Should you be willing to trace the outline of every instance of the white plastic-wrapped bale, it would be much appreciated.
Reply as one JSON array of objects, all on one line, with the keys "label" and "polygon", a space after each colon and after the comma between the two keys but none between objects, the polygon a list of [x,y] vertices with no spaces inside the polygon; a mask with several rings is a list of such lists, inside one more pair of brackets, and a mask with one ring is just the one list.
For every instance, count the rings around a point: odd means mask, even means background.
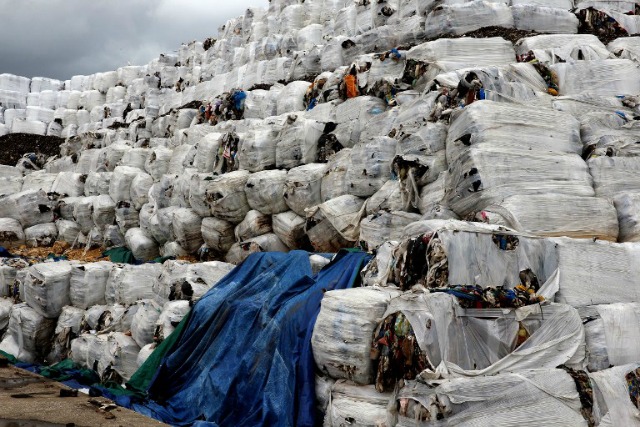
[{"label": "white plastic-wrapped bale", "polygon": [[207,217],[211,215],[211,211],[205,197],[208,184],[208,182],[212,180],[214,176],[210,173],[194,173],[190,178],[190,186],[188,194],[188,204],[195,213],[202,217]]},{"label": "white plastic-wrapped bale", "polygon": [[485,221],[494,224],[503,225],[523,233],[553,237],[558,236],[607,240],[615,242],[618,238],[618,222],[616,210],[611,202],[605,199],[596,197],[584,197],[565,195],[544,194],[546,195],[510,196],[500,203],[485,208],[480,214]]},{"label": "white plastic-wrapped bale", "polygon": [[239,243],[235,243],[230,249],[225,257],[225,261],[234,264],[238,264],[246,259],[250,255],[253,253],[262,252],[288,252],[289,248],[273,233],[269,233],[255,237]]},{"label": "white plastic-wrapped bale", "polygon": [[93,204],[93,209],[92,216],[94,224],[98,229],[103,230],[108,226],[114,224],[115,218],[115,211],[116,205],[109,195],[103,195],[94,197]]},{"label": "white plastic-wrapped bale", "polygon": [[343,149],[330,157],[327,166],[328,167],[327,171],[322,179],[321,188],[321,194],[323,202],[342,195],[349,194],[346,182],[346,176],[350,161],[351,149]]},{"label": "white plastic-wrapped bale", "polygon": [[570,63],[562,63],[554,64],[550,68],[558,77],[559,95],[576,95],[582,93],[588,93],[592,95],[606,96],[629,95],[640,93],[640,83],[636,78],[638,71],[638,64],[626,59],[610,59],[597,61],[577,61]]},{"label": "white plastic-wrapped bale", "polygon": [[156,324],[162,311],[162,307],[152,300],[141,300],[136,303],[137,307],[137,310],[134,316],[131,327],[131,335],[132,337],[140,347],[152,343],[154,340],[154,335]]},{"label": "white plastic-wrapped bale", "polygon": [[622,59],[629,59],[633,60],[637,62],[640,61],[640,46],[638,43],[639,37],[620,37],[607,45],[607,49],[613,53],[613,54]]},{"label": "white plastic-wrapped bale", "polygon": [[62,219],[60,219],[55,222],[58,232],[58,240],[68,243],[72,245],[77,241],[78,237],[81,232],[81,229],[79,225],[73,221]]},{"label": "white plastic-wrapped bale", "polygon": [[337,381],[331,389],[329,400],[324,421],[324,425],[335,426],[342,425],[365,426],[388,426],[388,413],[387,408],[392,397],[391,393],[380,393],[376,391],[375,386],[367,386],[351,384],[345,381]]},{"label": "white plastic-wrapped bale", "polygon": [[578,18],[571,12],[553,7],[544,7],[531,4],[527,5],[515,5],[511,7],[515,28],[519,30],[532,31],[543,33],[551,33],[574,34],[578,32]]},{"label": "white plastic-wrapped bale", "polygon": [[206,192],[206,199],[211,209],[212,215],[220,219],[228,221],[236,224],[242,221],[250,209],[244,189],[250,175],[248,171],[234,171],[214,178],[209,183]]},{"label": "white plastic-wrapped bale", "polygon": [[138,367],[142,366],[151,355],[157,346],[156,343],[150,343],[152,344],[148,344],[141,348],[136,360]]},{"label": "white plastic-wrapped bale", "polygon": [[367,215],[375,214],[382,210],[387,211],[399,211],[405,209],[405,204],[400,189],[400,183],[398,180],[390,179],[375,193],[366,201],[366,211]]},{"label": "white plastic-wrapped bale", "polygon": [[370,141],[358,144],[351,150],[351,162],[347,170],[345,179],[349,193],[361,197],[367,197],[372,195],[381,188],[384,183],[391,178],[391,165],[396,152],[396,140],[388,137],[377,137]]},{"label": "white plastic-wrapped bale", "polygon": [[154,239],[141,228],[131,228],[125,233],[125,238],[127,245],[133,253],[133,256],[137,259],[145,261],[149,261],[158,257],[159,256],[158,245]]},{"label": "white plastic-wrapped bale", "polygon": [[174,149],[167,173],[172,174],[179,174],[183,173],[185,168],[191,167],[195,161],[195,156],[197,153],[196,147],[193,145],[184,144],[179,146]]},{"label": "white plastic-wrapped bale", "polygon": [[[583,160],[576,154],[562,154],[524,150],[504,149],[497,150],[493,148],[479,146],[470,148],[451,164],[445,185],[446,193],[445,204],[462,217],[472,212],[476,212],[511,195],[562,194],[587,197],[594,196],[591,177]],[[522,172],[520,165],[527,165],[526,173]]]},{"label": "white plastic-wrapped bale", "polygon": [[173,150],[163,147],[158,147],[151,150],[151,151],[145,162],[144,170],[152,177],[154,181],[159,181],[162,176],[168,172],[170,162],[173,155]]},{"label": "white plastic-wrapped bale", "polygon": [[197,143],[196,154],[194,160],[194,166],[202,173],[209,173],[213,172],[216,160],[216,158],[222,134],[214,132],[213,133],[209,133],[202,137]]},{"label": "white plastic-wrapped bale", "polygon": [[340,378],[349,379],[359,384],[371,384],[373,379],[372,363],[370,353],[373,333],[379,321],[385,312],[391,298],[397,295],[397,291],[368,288],[356,288],[345,290],[337,290],[326,292],[321,303],[321,309],[315,324],[312,337],[312,344],[314,357],[316,364],[321,371],[333,378]]},{"label": "white plastic-wrapped bale", "polygon": [[370,96],[360,96],[350,99],[338,105],[336,109],[336,119],[339,123],[334,133],[339,141],[344,147],[351,148],[361,140],[361,134],[370,124],[370,122],[377,122],[380,115],[386,111],[387,107],[386,102],[379,98]]},{"label": "white plastic-wrapped bale", "polygon": [[34,122],[42,122],[48,124],[54,120],[54,110],[48,108],[44,108],[33,106],[28,106],[26,109],[26,120]]},{"label": "white plastic-wrapped bale", "polygon": [[140,348],[132,337],[120,332],[116,332],[108,334],[107,345],[104,355],[111,369],[117,373],[122,379],[122,381],[128,381],[137,369],[137,358]]},{"label": "white plastic-wrapped bale", "polygon": [[640,245],[636,243],[627,243],[619,244],[603,241],[594,242],[590,240],[562,238],[553,239],[557,249],[559,280],[559,290],[556,296],[556,302],[562,302],[578,308],[591,305],[640,302],[640,295],[636,290],[636,284],[640,275],[634,259],[640,254]]},{"label": "white plastic-wrapped bale", "polygon": [[21,225],[19,221],[15,219],[9,218],[0,218],[0,246],[11,247],[14,245],[21,245],[25,243],[25,234]]},{"label": "white plastic-wrapped bale", "polygon": [[182,208],[189,208],[190,204],[189,200],[191,189],[191,183],[194,175],[198,175],[196,168],[187,168],[182,171],[174,181],[173,186],[173,190],[171,194],[171,206]]},{"label": "white plastic-wrapped bale", "polygon": [[0,334],[4,335],[9,323],[12,308],[14,304],[13,301],[7,298],[0,298]]},{"label": "white plastic-wrapped bale", "polygon": [[635,242],[640,241],[640,192],[636,191],[619,193],[613,200],[617,213],[619,226],[619,234],[618,238],[620,242]]},{"label": "white plastic-wrapped bale", "polygon": [[240,168],[253,172],[257,172],[269,169],[273,169],[277,165],[276,154],[276,144],[278,141],[278,134],[276,130],[268,126],[264,126],[246,133],[242,135],[241,147],[238,154],[238,158],[240,163]]},{"label": "white plastic-wrapped bale", "polygon": [[177,175],[164,174],[159,182],[154,183],[149,190],[149,203],[156,209],[167,208],[171,203],[171,198],[174,187],[174,183],[177,179]]},{"label": "white plastic-wrapped bale", "polygon": [[0,74],[0,89],[3,90],[14,91],[26,94],[29,93],[31,83],[31,79],[24,77],[5,73]]},{"label": "white plastic-wrapped bale", "polygon": [[135,304],[138,300],[154,298],[153,285],[160,275],[162,270],[162,265],[148,263],[139,265],[126,265],[121,268],[113,268],[110,273],[105,292],[105,298],[108,304],[118,303],[128,305]]},{"label": "white plastic-wrapped bale", "polygon": [[[0,260],[0,297],[12,297],[19,298],[19,288],[20,284],[26,276],[28,264],[25,260],[14,258],[5,258]],[[16,279],[20,276],[19,280]]]},{"label": "white plastic-wrapped bale", "polygon": [[[576,378],[563,369],[538,369],[496,375],[449,379],[441,382],[435,387],[416,381],[408,381],[392,400],[393,415],[397,420],[397,426],[406,427],[415,425],[415,417],[426,417],[425,425],[462,425],[471,418],[479,426],[491,426],[509,422],[550,426],[556,425],[573,426],[582,426],[587,425],[584,415],[586,411],[582,406]],[[530,412],[535,407],[544,408],[544,417],[538,412]],[[440,402],[447,402],[446,406],[440,406]]]},{"label": "white plastic-wrapped bale", "polygon": [[42,362],[49,352],[51,345],[51,337],[55,328],[55,320],[46,318],[25,303],[13,305],[11,312],[8,329],[0,345],[0,350],[10,354],[22,361],[29,363],[35,363]]},{"label": "white plastic-wrapped bale", "polygon": [[491,3],[479,0],[461,4],[444,4],[432,10],[427,16],[425,23],[425,38],[433,38],[445,35],[461,35],[479,29],[488,25],[505,28],[514,28],[514,20],[511,11],[507,5],[503,3]]},{"label": "white plastic-wrapped bale", "polygon": [[[309,239],[316,250],[321,251],[325,251],[321,247],[327,248],[331,245],[330,242],[337,232],[344,241],[349,242],[356,242],[360,233],[359,223],[365,213],[364,200],[355,196],[349,195],[343,195],[325,202],[307,211],[307,223]],[[319,233],[314,228],[319,226],[317,224],[327,221],[335,232],[325,234]],[[325,229],[322,225],[318,229]],[[327,240],[326,244],[323,240]]]},{"label": "white plastic-wrapped bale", "polygon": [[64,306],[70,304],[70,297],[69,292],[71,272],[71,262],[61,261],[61,262],[36,264],[29,268],[24,285],[24,299],[27,304],[42,315],[48,318],[54,318],[59,316]]},{"label": "white plastic-wrapped bale", "polygon": [[324,130],[326,124],[313,120],[306,119],[295,115],[290,115],[287,123],[279,135],[275,152],[276,167],[287,169],[306,164],[312,163],[318,160],[318,141]]},{"label": "white plastic-wrapped bale", "polygon": [[25,238],[25,242],[28,247],[52,247],[58,236],[58,231],[55,223],[49,223],[45,224],[40,224],[24,229]]},{"label": "white plastic-wrapped bale", "polygon": [[[141,228],[151,236],[158,244],[162,245],[175,240],[175,235],[173,229],[173,220],[175,213],[179,208],[171,205],[170,207],[156,210],[150,212],[151,214],[149,218],[146,217],[149,212],[142,210],[140,214],[140,222]],[[145,205],[146,208],[149,205]]]},{"label": "white plastic-wrapped bale", "polygon": [[7,177],[7,175],[3,175],[0,179],[0,197],[3,196],[13,194],[22,191],[23,185],[23,179],[21,176],[13,177]]},{"label": "white plastic-wrapped bale", "polygon": [[202,218],[192,210],[187,208],[181,208],[176,210],[173,216],[173,231],[175,236],[175,240],[183,249],[189,253],[195,253],[200,247],[204,243],[201,230]]},{"label": "white plastic-wrapped bale", "polygon": [[637,179],[637,173],[640,169],[640,157],[613,157],[604,156],[588,160],[589,172],[593,178],[595,191],[597,196],[611,198],[623,193],[633,191],[640,190],[640,180]]},{"label": "white plastic-wrapped bale", "polygon": [[155,341],[160,342],[168,338],[182,320],[190,310],[190,306],[189,301],[169,301],[164,306],[161,313],[156,322],[155,329],[153,337]]},{"label": "white plastic-wrapped bale", "polygon": [[245,191],[248,203],[251,208],[265,214],[276,214],[287,211],[288,207],[284,198],[284,192],[285,182],[287,178],[287,171],[281,170],[272,170],[259,172],[252,174],[248,179],[245,186]]},{"label": "white plastic-wrapped bale", "polygon": [[82,233],[86,234],[89,233],[94,226],[93,217],[93,211],[94,201],[97,196],[93,196],[89,197],[84,197],[78,198],[75,202],[73,206],[73,218],[76,223],[80,226]]},{"label": "white plastic-wrapped bale", "polygon": [[262,213],[256,210],[250,210],[247,214],[242,222],[235,227],[235,236],[237,241],[243,241],[268,233],[272,232],[272,223],[271,216]]},{"label": "white plastic-wrapped bale", "polygon": [[135,168],[143,172],[145,168],[145,164],[150,153],[150,149],[146,148],[131,148],[124,153],[119,163],[120,166],[127,167]]},{"label": "white plastic-wrapped bale", "polygon": [[149,201],[148,196],[149,191],[153,183],[153,178],[148,174],[144,173],[140,173],[135,176],[131,183],[130,199],[133,205],[134,209],[139,210]]},{"label": "white plastic-wrapped bale", "polygon": [[327,164],[310,164],[297,167],[290,170],[286,178],[284,188],[284,198],[287,205],[292,211],[301,216],[305,216],[305,209],[315,206],[321,203],[321,189],[322,179],[327,170]]},{"label": "white plastic-wrapped bale", "polygon": [[400,211],[389,212],[383,211],[369,216],[360,222],[360,236],[359,240],[365,243],[367,248],[370,250],[376,249],[387,241],[396,241],[401,240],[403,231],[406,226],[421,219],[421,215]]},{"label": "white plastic-wrapped bale", "polygon": [[47,194],[40,189],[39,191],[24,191],[0,198],[0,218],[12,218],[20,221],[23,227],[30,227],[37,224],[53,222],[54,217]]},{"label": "white plastic-wrapped bale", "polygon": [[57,363],[68,358],[71,347],[71,341],[80,335],[82,321],[86,310],[70,306],[65,306],[62,311],[56,325],[54,332],[51,350],[47,358],[47,363]]},{"label": "white plastic-wrapped bale", "polygon": [[584,323],[585,337],[587,348],[588,370],[593,371],[599,371],[607,368],[633,362],[636,351],[637,342],[632,339],[637,333],[640,311],[640,305],[636,303],[618,303],[588,306],[579,310]]},{"label": "white plastic-wrapped bale", "polygon": [[133,180],[141,173],[142,173],[140,169],[127,166],[117,166],[113,172],[109,187],[109,194],[113,200],[117,203],[121,201],[131,201],[131,191]]},{"label": "white plastic-wrapped bale", "polygon": [[309,83],[305,81],[295,81],[286,85],[284,89],[280,93],[277,100],[277,115],[281,115],[298,111],[302,111],[305,109],[304,102],[304,96],[309,86]]},{"label": "white plastic-wrapped bale", "polygon": [[113,175],[113,172],[91,172],[87,174],[87,178],[84,184],[84,196],[99,196],[105,194],[109,194],[109,184]]},{"label": "white plastic-wrapped bale", "polygon": [[85,309],[95,305],[105,304],[105,290],[113,264],[106,261],[93,262],[81,265],[73,265],[70,280],[70,301],[73,306]]},{"label": "white plastic-wrapped bale", "polygon": [[305,230],[306,224],[306,219],[291,211],[290,211],[272,215],[272,224],[273,232],[291,249],[309,249],[310,245],[306,236]]},{"label": "white plastic-wrapped bale", "polygon": [[133,207],[132,207],[130,202],[122,201],[116,204],[115,213],[115,221],[118,226],[121,233],[125,233],[132,228],[136,228],[140,226],[139,216],[139,212]]}]

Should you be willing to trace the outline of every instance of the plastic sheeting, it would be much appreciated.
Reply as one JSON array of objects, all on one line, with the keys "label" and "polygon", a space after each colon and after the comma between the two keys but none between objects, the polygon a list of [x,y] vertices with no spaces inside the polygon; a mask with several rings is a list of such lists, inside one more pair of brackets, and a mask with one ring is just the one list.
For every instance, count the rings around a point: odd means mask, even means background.
[{"label": "plastic sheeting", "polygon": [[264,171],[253,174],[249,177],[245,186],[245,191],[248,203],[251,208],[259,211],[264,214],[276,214],[284,212],[288,210],[287,204],[285,203],[284,194],[285,183],[287,178],[287,172],[283,170],[275,170],[271,171]]},{"label": "plastic sheeting", "polygon": [[638,64],[626,59],[612,59],[601,61],[579,61],[572,63],[561,63],[550,66],[558,77],[559,95],[576,95],[582,93],[588,93],[601,96],[632,95],[640,93],[640,82],[636,78],[638,71]]},{"label": "plastic sheeting", "polygon": [[553,64],[560,61],[579,60],[592,60],[607,59],[612,56],[605,46],[595,35],[587,34],[572,35],[564,34],[548,35],[546,34],[523,38],[515,44],[516,52],[520,55],[525,55],[529,52],[533,52],[535,58],[541,62]]},{"label": "plastic sheeting", "polygon": [[70,297],[69,292],[71,272],[72,267],[69,262],[62,261],[54,263],[45,263],[32,266],[29,270],[24,286],[24,299],[27,304],[41,315],[50,318],[55,318],[59,316],[64,306],[70,304]]},{"label": "plastic sheeting", "polygon": [[460,35],[489,25],[507,28],[514,28],[514,20],[511,11],[507,5],[502,3],[492,3],[479,0],[461,4],[447,4],[439,6],[428,14],[425,23],[425,36],[428,38],[433,38],[444,35]]}]

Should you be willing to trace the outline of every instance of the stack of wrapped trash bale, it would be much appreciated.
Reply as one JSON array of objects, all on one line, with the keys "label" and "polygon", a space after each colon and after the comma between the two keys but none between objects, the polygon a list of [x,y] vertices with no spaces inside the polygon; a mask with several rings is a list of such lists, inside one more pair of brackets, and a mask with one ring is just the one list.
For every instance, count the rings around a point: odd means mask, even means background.
[{"label": "stack of wrapped trash bale", "polygon": [[472,418],[481,426],[507,419],[543,425],[634,425],[638,388],[636,267],[640,195],[638,148],[640,105],[640,44],[639,6],[629,1],[543,0],[417,2],[413,1],[273,0],[221,25],[216,38],[182,45],[176,53],[162,54],[148,63],[61,80],[0,74],[0,136],[17,133],[65,138],[57,156],[28,153],[15,164],[0,165],[0,246],[50,247],[59,241],[78,248],[126,248],[137,262],[193,256],[209,262],[129,265],[108,262],[84,263],[69,261],[30,264],[22,258],[0,258],[0,349],[24,361],[52,363],[67,357],[98,372],[104,380],[126,381],[203,295],[234,266],[254,252],[303,250],[326,253],[359,246],[377,255],[362,273],[362,288],[326,292],[312,338],[318,403],[328,425],[460,425]]}]

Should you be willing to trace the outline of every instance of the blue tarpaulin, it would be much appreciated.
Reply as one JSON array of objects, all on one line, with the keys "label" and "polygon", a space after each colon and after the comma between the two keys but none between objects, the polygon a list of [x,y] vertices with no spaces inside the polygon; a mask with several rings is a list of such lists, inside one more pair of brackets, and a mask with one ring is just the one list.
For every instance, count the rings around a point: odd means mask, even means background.
[{"label": "blue tarpaulin", "polygon": [[311,336],[324,291],[352,287],[370,256],[362,252],[341,251],[330,264],[313,277],[307,251],[293,251],[288,253],[260,253],[252,255],[229,274],[196,303],[181,337],[164,358],[148,390],[149,400],[129,404],[136,411],[173,425],[225,426],[315,426],[315,368],[311,348]]}]

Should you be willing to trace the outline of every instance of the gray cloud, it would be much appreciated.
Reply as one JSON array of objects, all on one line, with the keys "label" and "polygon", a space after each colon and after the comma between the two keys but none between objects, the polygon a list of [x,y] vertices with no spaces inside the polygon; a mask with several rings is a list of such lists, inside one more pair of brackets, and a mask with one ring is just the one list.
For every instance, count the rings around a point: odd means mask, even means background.
[{"label": "gray cloud", "polygon": [[80,0],[0,0],[0,14],[3,18],[0,27],[0,73],[11,73],[29,77],[40,76],[56,78],[64,80],[76,75],[112,70],[125,65],[144,65],[161,53],[176,51],[181,43],[217,36],[217,28],[229,19],[242,15],[247,7],[267,7],[267,0],[100,0],[96,1]]}]

